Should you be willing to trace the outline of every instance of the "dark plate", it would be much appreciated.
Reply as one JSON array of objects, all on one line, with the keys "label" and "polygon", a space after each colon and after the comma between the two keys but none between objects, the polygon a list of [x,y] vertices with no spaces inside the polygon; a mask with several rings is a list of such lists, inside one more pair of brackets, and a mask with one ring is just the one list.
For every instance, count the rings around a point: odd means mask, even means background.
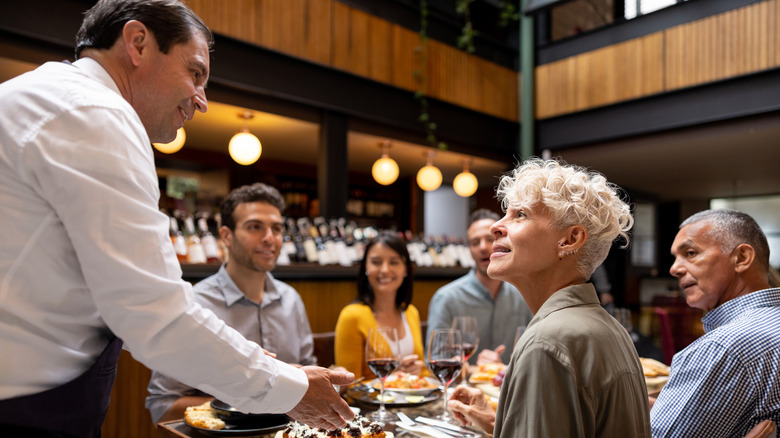
[{"label": "dark plate", "polygon": [[[380,391],[363,385],[359,385],[349,389],[346,394],[357,403],[377,407],[381,403],[376,399]],[[429,403],[440,398],[441,393],[438,389],[422,397],[422,400],[418,402],[409,402],[407,399],[407,394],[392,392],[394,398],[391,402],[385,401],[385,407],[409,407],[418,406]],[[385,389],[386,397],[392,391]],[[408,395],[412,397],[421,397],[418,395]]]},{"label": "dark plate", "polygon": [[211,403],[212,408],[219,417],[225,421],[226,427],[220,430],[214,430],[196,427],[188,424],[189,427],[210,435],[217,436],[243,436],[264,434],[273,432],[284,428],[292,419],[285,414],[249,414],[239,411],[226,403],[214,399]]}]

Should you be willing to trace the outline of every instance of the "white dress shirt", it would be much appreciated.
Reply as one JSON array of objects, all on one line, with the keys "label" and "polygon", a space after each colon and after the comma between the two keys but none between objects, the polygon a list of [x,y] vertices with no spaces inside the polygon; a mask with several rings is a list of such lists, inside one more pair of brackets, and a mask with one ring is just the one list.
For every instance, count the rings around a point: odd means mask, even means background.
[{"label": "white dress shirt", "polygon": [[299,402],[308,386],[304,372],[264,355],[262,350],[195,302],[190,284],[181,280],[181,270],[168,234],[168,219],[158,209],[159,189],[150,141],[139,118],[106,71],[93,59],[85,58],[72,64],[50,63],[0,85],[0,215],[3,233],[0,251],[0,400],[35,393],[66,383],[88,369],[107,344],[111,332],[120,337],[137,361],[214,395],[246,412],[287,412]]}]

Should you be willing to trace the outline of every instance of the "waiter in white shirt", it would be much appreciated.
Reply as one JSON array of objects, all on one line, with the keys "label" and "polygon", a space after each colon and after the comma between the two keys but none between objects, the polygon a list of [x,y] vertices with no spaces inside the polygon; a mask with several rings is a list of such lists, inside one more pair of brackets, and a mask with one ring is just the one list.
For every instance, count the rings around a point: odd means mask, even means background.
[{"label": "waiter in white shirt", "polygon": [[204,90],[209,74],[209,50],[214,38],[200,18],[177,0],[101,0],[87,12],[78,34],[75,63],[50,63],[0,85],[0,209],[4,230],[0,245],[0,428],[4,436],[98,437],[108,403],[122,341],[137,360],[152,368],[214,395],[246,412],[287,413],[294,419],[328,429],[342,427],[354,415],[332,386],[351,383],[353,374],[316,367],[296,368],[276,360],[194,302],[191,285],[181,280],[181,270],[168,235],[168,220],[158,209],[159,192],[151,142],[169,142],[185,121],[208,109]]}]

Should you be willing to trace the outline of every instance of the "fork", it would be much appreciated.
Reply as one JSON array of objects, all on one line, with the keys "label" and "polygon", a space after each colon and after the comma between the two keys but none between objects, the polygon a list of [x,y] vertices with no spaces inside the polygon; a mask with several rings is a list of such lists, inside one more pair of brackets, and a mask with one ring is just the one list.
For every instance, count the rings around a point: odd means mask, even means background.
[{"label": "fork", "polygon": [[431,426],[418,424],[405,414],[400,411],[396,413],[401,423],[396,423],[396,426],[410,432],[418,432],[437,438],[447,438],[460,437],[461,435],[455,433],[437,429]]}]

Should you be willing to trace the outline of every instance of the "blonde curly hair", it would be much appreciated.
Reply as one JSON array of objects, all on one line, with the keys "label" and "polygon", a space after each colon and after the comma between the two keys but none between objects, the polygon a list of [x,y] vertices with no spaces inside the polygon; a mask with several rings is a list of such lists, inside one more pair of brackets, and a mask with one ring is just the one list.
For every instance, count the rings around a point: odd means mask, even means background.
[{"label": "blonde curly hair", "polygon": [[577,269],[585,278],[589,278],[595,270],[606,258],[612,243],[620,236],[625,240],[625,248],[630,241],[627,232],[632,228],[633,220],[629,205],[622,199],[623,191],[617,186],[608,182],[604,176],[597,172],[555,160],[544,160],[534,157],[523,162],[512,171],[502,176],[496,191],[496,196],[499,200],[503,210],[532,206],[540,203],[549,211],[552,228],[562,229],[575,225],[583,226],[587,231],[588,238],[580,250]]}]

